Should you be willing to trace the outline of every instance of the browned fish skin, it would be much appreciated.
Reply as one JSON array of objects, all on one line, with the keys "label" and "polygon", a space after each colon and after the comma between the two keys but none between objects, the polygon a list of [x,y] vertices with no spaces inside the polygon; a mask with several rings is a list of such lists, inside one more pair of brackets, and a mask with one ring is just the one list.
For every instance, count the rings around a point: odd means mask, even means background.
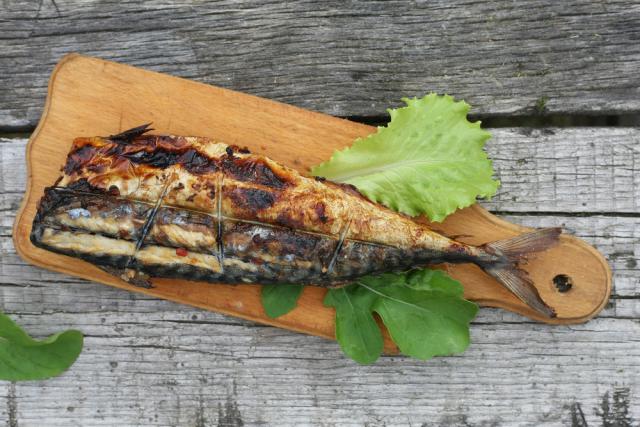
[{"label": "browned fish skin", "polygon": [[[346,283],[364,275],[398,271],[440,262],[475,262],[512,288],[511,282],[526,281],[526,277],[507,277],[503,270],[512,269],[517,259],[509,256],[509,246],[503,241],[500,246],[473,247],[441,236],[423,225],[366,199],[353,186],[334,183],[321,178],[306,177],[263,156],[252,154],[246,149],[213,142],[205,138],[145,134],[147,127],[142,126],[111,137],[76,138],[63,169],[63,174],[54,187],[48,188],[40,202],[33,224],[31,239],[35,245],[54,251],[82,258],[99,265],[140,272],[156,277],[175,277],[213,282],[298,283],[330,287]],[[546,307],[530,284],[522,297],[542,311]],[[535,247],[548,246],[555,237],[548,233]]]},{"label": "browned fish skin", "polygon": [[[128,255],[116,255],[110,258],[107,254],[76,252],[44,243],[41,236],[46,228],[60,233],[71,232],[78,234],[94,233],[115,239],[136,242],[142,237],[142,230],[152,210],[153,205],[105,194],[80,193],[62,188],[49,188],[41,205],[48,205],[48,212],[44,212],[43,219],[34,224],[32,235],[35,243],[48,249],[84,258],[90,261],[119,268],[134,267],[154,276],[194,278],[215,282],[241,282],[278,283],[286,282],[335,284],[367,274],[392,270],[397,268],[408,269],[426,255],[424,251],[417,254],[377,244],[352,241],[344,241],[331,270],[330,265],[340,238],[283,227],[222,218],[222,244],[218,245],[217,233],[218,223],[215,217],[199,212],[171,207],[160,207],[144,238],[143,246],[161,246],[194,253],[209,254],[220,260],[220,247],[227,261],[235,259],[245,262],[240,265],[227,262],[224,270],[213,268],[197,268],[187,263],[169,262],[170,269],[162,263],[146,264]],[[180,261],[181,257],[175,253],[172,261]]]}]

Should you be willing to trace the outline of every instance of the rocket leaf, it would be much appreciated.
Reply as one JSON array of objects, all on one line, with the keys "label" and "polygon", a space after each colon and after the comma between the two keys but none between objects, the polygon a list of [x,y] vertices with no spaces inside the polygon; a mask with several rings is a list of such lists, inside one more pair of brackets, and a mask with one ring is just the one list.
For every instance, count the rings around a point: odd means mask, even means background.
[{"label": "rocket leaf", "polygon": [[303,286],[296,284],[274,284],[272,285],[263,285],[261,291],[261,300],[265,313],[271,318],[277,318],[289,312],[295,308],[299,297],[303,290]]},{"label": "rocket leaf", "polygon": [[330,290],[325,298],[324,304],[336,308],[336,337],[342,349],[349,357],[362,364],[373,363],[382,352],[382,336],[373,316],[373,311],[379,315],[401,352],[419,359],[428,359],[434,356],[459,353],[465,350],[469,344],[469,323],[475,316],[478,309],[476,305],[462,298],[462,285],[439,270],[415,270],[404,274],[384,274],[376,277],[370,276],[362,278],[345,288]]},{"label": "rocket leaf", "polygon": [[480,122],[471,123],[465,119],[470,106],[463,101],[455,102],[452,97],[430,94],[422,98],[402,99],[408,106],[389,110],[391,120],[388,126],[378,128],[377,133],[358,139],[349,147],[334,153],[331,159],[313,168],[311,173],[335,181],[353,184],[370,199],[383,204],[395,210],[411,215],[427,214],[432,221],[441,221],[456,209],[472,205],[478,197],[489,197],[495,194],[499,185],[498,181],[492,179],[493,171],[491,162],[483,150],[484,143],[491,135],[480,128]]},{"label": "rocket leaf", "polygon": [[0,313],[0,379],[12,381],[31,380],[39,380],[59,375],[67,369],[74,363],[82,349],[83,343],[83,335],[78,330],[70,330],[53,335],[41,341],[34,340],[6,315]]},{"label": "rocket leaf", "polygon": [[383,339],[381,331],[375,320],[371,309],[377,297],[375,294],[358,285],[352,285],[341,288],[329,290],[324,300],[324,304],[336,308],[335,326],[336,338],[344,353],[360,364],[370,364],[376,361],[382,352],[383,348]]}]

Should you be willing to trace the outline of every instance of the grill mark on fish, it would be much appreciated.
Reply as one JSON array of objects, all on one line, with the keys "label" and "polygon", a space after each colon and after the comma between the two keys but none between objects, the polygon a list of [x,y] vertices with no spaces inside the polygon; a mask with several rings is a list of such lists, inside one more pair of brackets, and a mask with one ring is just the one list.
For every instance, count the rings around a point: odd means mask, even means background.
[{"label": "grill mark on fish", "polygon": [[[302,229],[304,226],[304,219],[301,212],[294,212],[291,210],[285,208],[275,219],[276,224],[281,226],[290,228],[295,229]],[[299,215],[297,217],[293,215]]]},{"label": "grill mark on fish", "polygon": [[94,186],[85,178],[82,178],[78,180],[71,183],[66,187],[59,187],[61,186],[54,187],[61,191],[71,191],[82,192],[95,195],[97,194],[102,195],[104,191],[98,187]]},{"label": "grill mark on fish", "polygon": [[327,267],[326,274],[328,275],[332,274],[338,259],[338,256],[342,248],[348,232],[351,225],[351,219],[349,219],[343,227],[340,233],[337,245],[333,254]]},{"label": "grill mark on fish", "polygon": [[184,166],[186,170],[194,174],[198,175],[215,172],[218,168],[215,162],[210,159],[196,150],[194,149],[189,149],[179,160],[179,164],[180,162]]},{"label": "grill mark on fish", "polygon": [[165,184],[159,197],[141,229],[140,234],[135,244],[134,252],[129,258],[125,266],[125,271],[129,268],[137,257],[138,254],[143,245],[149,231],[153,224],[158,211],[162,204],[163,200],[167,193],[171,185],[175,179],[175,175],[170,175]]},{"label": "grill mark on fish", "polygon": [[280,190],[289,185],[289,180],[284,177],[280,176],[261,159],[243,158],[234,157],[233,154],[222,155],[220,162],[220,169],[226,174],[240,181],[253,183]]},{"label": "grill mark on fish", "polygon": [[253,211],[258,210],[262,210],[270,207],[275,203],[276,197],[272,192],[254,188],[236,188],[227,192],[227,194],[233,202],[240,208]]},{"label": "grill mark on fish", "polygon": [[224,274],[224,257],[223,228],[222,201],[223,178],[221,175],[216,182],[216,192],[217,196],[216,205],[217,227],[217,233],[216,237],[217,245],[218,260],[222,270],[222,274]]}]

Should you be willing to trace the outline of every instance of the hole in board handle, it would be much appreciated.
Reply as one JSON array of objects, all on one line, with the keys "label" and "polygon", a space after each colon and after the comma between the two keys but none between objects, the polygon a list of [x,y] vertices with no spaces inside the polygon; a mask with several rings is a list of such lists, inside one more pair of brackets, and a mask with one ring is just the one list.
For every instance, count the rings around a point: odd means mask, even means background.
[{"label": "hole in board handle", "polygon": [[561,293],[565,293],[571,290],[573,286],[573,282],[570,277],[564,274],[557,274],[552,280],[557,290]]}]

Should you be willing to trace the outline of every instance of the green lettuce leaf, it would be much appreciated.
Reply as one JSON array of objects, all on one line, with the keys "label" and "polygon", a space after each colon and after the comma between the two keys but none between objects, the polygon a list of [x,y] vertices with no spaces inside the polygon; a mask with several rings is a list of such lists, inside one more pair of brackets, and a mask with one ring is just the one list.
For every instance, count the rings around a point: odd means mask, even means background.
[{"label": "green lettuce leaf", "polygon": [[76,330],[70,330],[53,335],[41,341],[34,340],[6,315],[0,313],[0,379],[9,381],[38,380],[56,376],[68,369],[75,361],[82,350],[83,342],[83,334]]},{"label": "green lettuce leaf", "polygon": [[470,106],[463,101],[455,102],[452,97],[430,94],[422,98],[402,99],[408,106],[390,110],[391,121],[388,126],[378,128],[377,133],[356,140],[352,146],[335,152],[331,159],[313,168],[311,174],[324,177],[333,181],[353,184],[370,199],[412,216],[425,214],[433,221],[441,221],[448,215],[456,210],[473,204],[477,197],[489,197],[495,194],[500,182],[492,179],[492,164],[482,149],[490,134],[480,128],[480,122],[470,123],[466,118]]},{"label": "green lettuce leaf", "polygon": [[372,313],[378,314],[402,353],[423,360],[436,356],[463,352],[469,345],[469,323],[477,313],[477,305],[462,298],[463,290],[461,285],[440,270],[412,270],[403,274],[384,274],[376,277],[370,276],[362,278],[345,288],[329,290],[323,304],[336,308],[336,337],[343,351],[358,363],[365,364],[373,363],[382,352],[382,337]]},{"label": "green lettuce leaf", "polygon": [[296,284],[275,284],[273,285],[263,285],[261,292],[261,300],[265,313],[271,318],[277,318],[289,312],[295,308],[298,300],[303,290],[303,286]]}]

